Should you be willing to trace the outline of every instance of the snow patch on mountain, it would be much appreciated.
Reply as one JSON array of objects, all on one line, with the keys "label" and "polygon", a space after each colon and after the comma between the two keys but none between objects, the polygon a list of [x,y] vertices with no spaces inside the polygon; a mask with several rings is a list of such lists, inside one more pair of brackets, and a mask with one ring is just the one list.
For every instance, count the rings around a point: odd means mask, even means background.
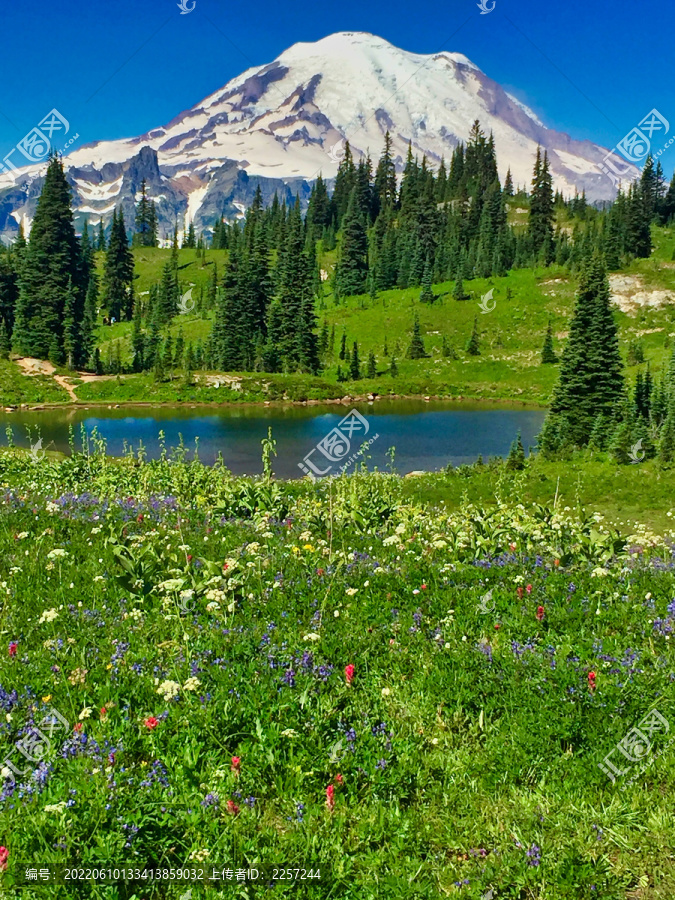
[{"label": "snow patch on mountain", "polygon": [[[496,83],[460,52],[421,54],[398,49],[383,38],[363,32],[341,32],[314,42],[295,43],[270,64],[252,67],[165,125],[140,136],[82,145],[64,159],[71,188],[79,226],[87,215],[94,225],[102,217],[107,223],[116,204],[122,208],[128,227],[133,223],[135,201],[142,178],[146,180],[148,195],[158,203],[159,232],[172,233],[176,221],[193,221],[197,231],[208,229],[219,216],[234,219],[246,208],[260,184],[266,203],[276,194],[290,203],[297,192],[306,204],[312,182],[320,173],[328,180],[335,176],[346,139],[357,159],[369,153],[375,164],[389,129],[398,172],[402,172],[409,144],[418,158],[425,154],[433,167],[448,159],[459,142],[466,142],[473,122],[478,118],[484,131],[494,135],[500,178],[510,167],[515,184],[529,185],[538,144],[549,152],[554,186],[569,195],[585,189],[589,200],[613,198],[616,188],[596,167],[607,151],[589,141],[579,141],[546,127],[532,110]],[[44,167],[44,163],[22,171],[36,179],[30,190],[16,187],[0,192],[0,234],[15,235],[18,218],[32,219]]]}]

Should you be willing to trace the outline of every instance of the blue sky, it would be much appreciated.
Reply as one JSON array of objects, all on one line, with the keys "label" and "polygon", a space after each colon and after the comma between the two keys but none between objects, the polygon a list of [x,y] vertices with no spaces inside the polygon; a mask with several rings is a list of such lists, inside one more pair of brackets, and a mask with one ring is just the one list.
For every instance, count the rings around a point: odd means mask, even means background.
[{"label": "blue sky", "polygon": [[[336,31],[369,31],[413,52],[432,53],[442,49],[464,53],[481,69],[533,108],[547,126],[611,147],[655,107],[674,125],[672,38],[675,14],[671,3],[649,8],[637,2],[589,2],[585,0],[546,3],[533,0],[498,0],[492,13],[481,16],[476,0],[449,0],[445,3],[359,0],[294,5],[263,0],[248,4],[198,0],[193,12],[182,16],[175,0],[119,0],[89,4],[72,0],[5,0],[0,16],[4,82],[0,97],[0,157],[4,155],[54,106],[71,122],[71,134],[79,133],[78,146],[91,141],[137,135],[171,120],[250,66],[269,62],[296,41],[312,41]],[[666,172],[675,165],[665,158]]]}]

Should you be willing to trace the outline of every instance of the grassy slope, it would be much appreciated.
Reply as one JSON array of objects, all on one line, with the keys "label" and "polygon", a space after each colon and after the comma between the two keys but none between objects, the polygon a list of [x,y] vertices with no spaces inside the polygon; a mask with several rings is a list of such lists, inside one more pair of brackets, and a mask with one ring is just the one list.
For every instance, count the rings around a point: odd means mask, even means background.
[{"label": "grassy slope", "polygon": [[[254,488],[249,480],[232,482],[216,470],[162,463],[137,468],[80,459],[53,465],[0,467],[0,484],[7,485],[0,530],[0,576],[8,592],[4,602],[5,641],[17,641],[15,658],[3,653],[0,674],[11,715],[3,727],[3,751],[25,767],[14,747],[33,711],[38,721],[50,705],[87,736],[88,751],[57,731],[46,756],[50,769],[39,792],[20,791],[1,803],[0,842],[10,850],[10,877],[23,859],[46,864],[183,866],[208,850],[208,864],[229,865],[233,845],[252,862],[331,866],[335,882],[296,890],[280,884],[273,896],[352,900],[400,900],[493,895],[532,900],[666,900],[673,896],[672,803],[675,769],[666,736],[657,731],[652,752],[614,785],[597,766],[653,706],[672,724],[673,645],[652,626],[671,603],[673,576],[667,565],[623,559],[603,575],[594,554],[586,560],[579,532],[570,558],[557,565],[558,533],[510,508],[492,519],[474,510],[450,518],[432,504],[403,508],[365,533],[354,530],[349,514],[372,511],[395,483],[378,477],[289,486],[291,520],[280,527],[262,517],[240,520],[232,494]],[[50,897],[180,897],[190,885],[147,885],[140,890],[72,885]],[[148,575],[145,596],[132,595],[107,537],[116,533],[135,569]],[[231,579],[218,603],[211,602],[200,566],[220,570],[226,558]],[[193,612],[181,611],[179,589],[196,587]],[[146,498],[167,492],[178,498],[181,512]],[[157,686],[166,679],[177,682],[178,697],[166,701]],[[326,809],[326,785],[335,783],[335,811]],[[73,491],[59,507],[44,502],[64,490]],[[494,613],[481,608],[487,589],[494,593]],[[355,665],[353,684],[346,685],[344,667]],[[216,514],[205,496],[224,499]],[[240,776],[231,771],[233,755],[240,759]],[[594,690],[587,685],[590,670],[598,674]],[[109,506],[91,498],[111,496]],[[43,893],[27,888],[27,900]]]},{"label": "grassy slope", "polygon": [[[205,401],[318,398],[367,393],[513,399],[545,405],[557,377],[557,366],[540,366],[539,355],[549,315],[553,325],[556,351],[560,352],[573,310],[576,280],[559,267],[537,270],[515,270],[503,278],[473,280],[464,284],[473,299],[459,303],[451,299],[452,281],[434,285],[435,294],[442,295],[432,306],[418,304],[419,288],[383,292],[375,301],[366,296],[347,298],[337,307],[327,287],[319,304],[318,317],[335,327],[335,360],[317,379],[303,376],[262,376],[251,373],[244,379],[245,391],[199,387],[186,389],[180,378],[156,386],[150,376],[134,376],[77,386],[78,397],[86,401],[176,400]],[[630,341],[640,336],[653,372],[657,372],[670,352],[670,335],[675,333],[675,304],[655,309],[648,308],[629,315],[615,308],[624,358]],[[655,250],[649,260],[636,261],[623,274],[640,276],[647,289],[675,290],[675,264],[671,260],[675,246],[674,229],[654,229]],[[377,357],[378,378],[338,384],[336,380],[339,347],[344,327],[349,347],[357,339],[363,368],[371,349]],[[208,251],[205,266],[195,250],[180,250],[179,257],[181,291],[194,284],[193,299],[207,284],[215,261],[221,274],[227,252]],[[136,250],[136,292],[142,294],[158,279],[171,251],[156,249]],[[21,397],[20,384],[25,381],[19,374],[10,378],[4,366],[0,370],[0,401],[15,403],[47,399],[26,384],[25,396]],[[113,326],[99,326],[97,336],[103,359],[111,341],[122,340],[122,360],[129,361],[131,323],[118,323]],[[189,314],[177,317],[172,327],[174,337],[181,328],[187,342],[207,338],[212,318]],[[429,359],[411,361],[404,358],[415,311],[419,316]],[[481,356],[469,358],[463,351],[476,315],[481,329]],[[482,295],[493,288],[494,311],[483,315],[477,306]],[[394,379],[387,373],[391,360],[382,353],[385,334],[390,355],[396,352],[399,375]],[[444,335],[460,356],[455,361],[442,358],[440,351]],[[321,266],[330,271],[336,262],[334,252],[323,255]],[[627,368],[627,376],[633,379],[636,369]],[[273,385],[270,395],[264,384]]]}]

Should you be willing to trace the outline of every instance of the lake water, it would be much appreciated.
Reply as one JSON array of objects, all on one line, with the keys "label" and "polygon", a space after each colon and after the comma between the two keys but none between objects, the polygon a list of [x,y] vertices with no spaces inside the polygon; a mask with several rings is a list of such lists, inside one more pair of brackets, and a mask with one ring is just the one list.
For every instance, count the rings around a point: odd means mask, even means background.
[{"label": "lake water", "polygon": [[272,407],[233,405],[226,407],[185,406],[173,407],[100,407],[0,412],[0,444],[6,445],[5,428],[11,425],[15,445],[29,447],[41,437],[43,449],[69,452],[69,428],[74,427],[76,450],[81,448],[80,433],[82,423],[90,435],[95,428],[106,441],[108,454],[120,457],[128,446],[136,451],[142,443],[149,459],[161,455],[160,431],[164,432],[167,450],[180,445],[181,434],[190,459],[194,456],[195,438],[199,438],[199,457],[205,464],[213,463],[221,452],[225,465],[235,474],[261,474],[261,442],[270,426],[277,445],[277,456],[273,458],[273,471],[278,478],[298,478],[306,474],[299,466],[322,475],[338,474],[343,465],[350,471],[365,457],[353,458],[367,440],[367,467],[383,470],[389,466],[388,449],[395,448],[394,469],[402,475],[415,470],[436,471],[450,463],[457,465],[475,462],[477,457],[506,456],[519,430],[527,453],[543,423],[545,411],[481,403],[384,400],[369,404]]}]

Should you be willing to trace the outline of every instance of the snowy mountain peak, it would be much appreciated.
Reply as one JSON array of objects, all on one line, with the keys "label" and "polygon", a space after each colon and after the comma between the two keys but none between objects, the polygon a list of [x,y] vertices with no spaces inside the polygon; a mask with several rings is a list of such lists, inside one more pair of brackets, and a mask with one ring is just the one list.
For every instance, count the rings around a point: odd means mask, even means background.
[{"label": "snowy mountain peak", "polygon": [[[500,178],[510,166],[515,185],[529,185],[538,144],[548,151],[555,186],[568,195],[585,189],[589,199],[611,199],[615,187],[597,168],[606,151],[589,141],[578,141],[544,126],[535,113],[491,79],[463,54],[446,51],[425,55],[402,50],[381,37],[366,32],[338,32],[315,42],[295,43],[272,62],[249,69],[170,122],[139,137],[94,143],[78,148],[65,159],[79,219],[108,220],[116,206],[122,206],[127,222],[133,217],[133,203],[142,177],[146,179],[150,195],[157,200],[160,224],[172,232],[175,219],[193,221],[197,230],[211,227],[216,217],[240,217],[259,183],[266,201],[276,193],[290,200],[297,192],[304,202],[317,175],[334,178],[348,139],[356,157],[369,152],[375,163],[389,130],[399,172],[403,167],[409,143],[417,156],[426,155],[432,167],[450,156],[459,142],[467,140],[472,123],[478,118],[484,131],[494,135]],[[0,190],[0,234],[15,234],[20,220],[31,220],[41,180],[40,176],[27,189]],[[39,165],[26,170],[32,177],[41,175]]]}]

